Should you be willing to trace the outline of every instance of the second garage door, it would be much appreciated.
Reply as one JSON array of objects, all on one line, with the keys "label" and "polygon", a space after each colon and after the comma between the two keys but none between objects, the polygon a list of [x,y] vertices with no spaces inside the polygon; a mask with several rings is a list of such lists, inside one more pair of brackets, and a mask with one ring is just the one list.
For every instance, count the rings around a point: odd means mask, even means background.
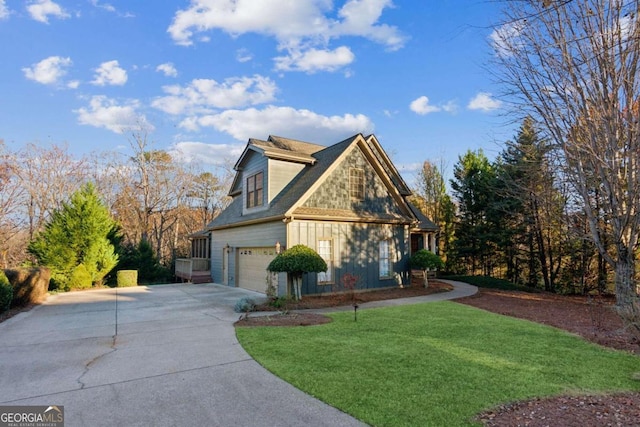
[{"label": "second garage door", "polygon": [[267,267],[276,255],[275,247],[253,247],[251,248],[238,248],[238,287],[265,293],[266,287]]}]

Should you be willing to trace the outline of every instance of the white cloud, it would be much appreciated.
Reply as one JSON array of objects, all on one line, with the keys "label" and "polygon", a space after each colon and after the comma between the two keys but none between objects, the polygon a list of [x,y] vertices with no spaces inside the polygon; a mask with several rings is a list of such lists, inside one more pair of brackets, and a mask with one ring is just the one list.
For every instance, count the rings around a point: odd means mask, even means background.
[{"label": "white cloud", "polygon": [[116,7],[109,3],[100,3],[99,0],[90,0],[90,2],[94,7],[102,9],[109,12],[114,13],[121,17],[130,18],[130,17],[134,17],[136,16],[132,13],[128,12],[121,12],[116,9]]},{"label": "white cloud", "polygon": [[235,159],[240,156],[244,148],[245,144],[209,144],[201,142],[182,141],[175,144],[169,151],[173,159],[184,162],[199,162],[207,164],[216,165],[220,166],[225,164],[229,158]]},{"label": "white cloud", "polygon": [[92,97],[87,108],[83,107],[73,111],[78,115],[78,122],[84,125],[88,125],[100,128],[104,128],[119,134],[143,125],[149,131],[153,131],[153,126],[148,123],[144,115],[137,112],[140,104],[137,100],[133,100],[129,101],[123,105],[120,105],[114,100],[101,95]]},{"label": "white cloud", "polygon": [[492,98],[492,94],[487,92],[479,92],[476,96],[469,101],[467,108],[471,110],[479,110],[485,112],[489,112],[498,109],[502,106],[502,101]]},{"label": "white cloud", "polygon": [[100,86],[111,85],[123,85],[126,83],[128,78],[126,70],[120,67],[118,60],[113,60],[102,63],[95,71],[96,71],[92,84]]},{"label": "white cloud", "polygon": [[62,19],[70,17],[70,15],[58,4],[50,0],[34,0],[27,6],[27,10],[33,19],[47,24],[50,16]]},{"label": "white cloud", "polygon": [[320,49],[316,49],[312,48],[305,51],[290,51],[290,55],[273,58],[276,64],[275,69],[281,71],[301,71],[309,73],[313,73],[317,71],[335,71],[353,62],[355,57],[351,50],[345,46],[340,46],[334,50]]},{"label": "white cloud", "polygon": [[374,132],[374,125],[367,116],[360,114],[346,114],[342,116],[326,116],[304,109],[299,110],[289,107],[269,106],[263,109],[228,110],[218,114],[207,115],[199,118],[188,118],[180,124],[181,127],[192,130],[197,127],[211,127],[221,132],[225,132],[238,140],[244,141],[252,137],[265,137],[269,134],[277,134],[322,143],[329,143],[338,141],[348,136],[361,132],[366,134]]},{"label": "white cloud", "polygon": [[525,22],[515,21],[503,25],[497,28],[489,35],[489,39],[494,50],[496,56],[506,57],[510,56],[518,49],[522,46],[521,34],[524,29]]},{"label": "white cloud", "polygon": [[170,77],[177,77],[178,73],[173,63],[169,62],[158,65],[156,68],[156,71],[164,73],[165,76]]},{"label": "white cloud", "polygon": [[[288,51],[290,59],[301,56],[311,62],[318,61],[318,54],[325,54],[323,62],[331,64],[328,68],[317,67],[318,71],[328,69],[332,71],[341,64],[350,63],[354,58],[348,58],[346,47],[330,50],[326,47],[331,40],[347,36],[363,37],[385,46],[390,50],[396,50],[404,45],[406,38],[396,27],[378,23],[385,8],[393,7],[392,0],[348,0],[336,13],[331,0],[308,0],[304,1],[276,0],[192,0],[187,9],[177,11],[172,22],[167,31],[176,43],[182,45],[192,45],[194,35],[217,29],[234,36],[246,33],[256,33],[274,37],[278,42],[278,49]],[[292,61],[288,68],[282,69],[307,71],[312,64],[304,66],[294,66],[298,61]],[[286,56],[275,60],[286,60]],[[306,55],[305,51],[310,51],[310,56]],[[329,52],[331,59],[325,58]]]},{"label": "white cloud", "polygon": [[253,55],[247,49],[243,48],[240,49],[236,51],[236,59],[237,61],[242,63],[250,61],[253,59]]},{"label": "white cloud", "polygon": [[410,109],[416,113],[420,115],[426,115],[430,113],[437,112],[441,111],[441,107],[430,105],[428,97],[424,96],[420,96],[420,97],[416,99],[410,103]]},{"label": "white cloud", "polygon": [[338,13],[340,17],[344,18],[343,21],[336,23],[331,32],[339,36],[344,35],[361,36],[387,46],[388,49],[393,50],[400,49],[404,44],[407,38],[398,31],[396,27],[384,24],[376,25],[381,16],[384,9],[393,7],[392,0],[348,0]]},{"label": "white cloud", "polygon": [[80,83],[80,81],[76,80],[72,80],[67,83],[66,86],[71,89],[76,89],[79,87]]},{"label": "white cloud", "polygon": [[116,13],[116,10],[114,6],[108,3],[101,3],[100,4],[98,0],[90,0],[90,2],[94,7],[101,8],[107,11]]},{"label": "white cloud", "polygon": [[457,113],[458,109],[458,105],[457,105],[456,101],[450,100],[452,101],[449,101],[445,104],[441,105],[442,110],[449,113],[453,114]]},{"label": "white cloud", "polygon": [[152,102],[152,106],[170,114],[189,114],[199,111],[206,111],[211,108],[233,108],[266,103],[273,100],[278,87],[270,78],[257,75],[251,77],[241,77],[225,79],[221,84],[211,79],[194,79],[188,86],[172,85],[163,87],[164,92],[169,95],[157,98]]},{"label": "white cloud", "polygon": [[453,100],[448,101],[447,103],[438,105],[434,105],[430,104],[430,99],[426,96],[420,96],[420,97],[412,101],[409,106],[410,109],[417,114],[422,115],[426,115],[431,113],[440,112],[444,111],[448,113],[453,114],[457,113],[458,107],[457,103]]},{"label": "white cloud", "polygon": [[67,68],[71,66],[72,62],[69,57],[51,56],[29,67],[22,68],[26,78],[30,79],[42,84],[51,85],[61,83],[61,79],[67,72]]},{"label": "white cloud", "polygon": [[10,11],[6,5],[5,2],[5,0],[0,0],[0,20],[8,18],[11,12]]}]

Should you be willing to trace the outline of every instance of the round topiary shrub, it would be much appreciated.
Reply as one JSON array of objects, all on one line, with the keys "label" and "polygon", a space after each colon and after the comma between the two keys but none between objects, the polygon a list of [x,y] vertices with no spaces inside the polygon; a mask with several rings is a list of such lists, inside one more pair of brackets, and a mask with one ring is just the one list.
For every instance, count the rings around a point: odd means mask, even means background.
[{"label": "round topiary shrub", "polygon": [[302,297],[301,292],[302,278],[303,274],[313,272],[323,272],[327,270],[327,265],[323,258],[314,250],[304,245],[298,244],[278,254],[271,262],[266,269],[271,272],[285,272],[289,274],[292,280],[296,299],[300,300]]},{"label": "round topiary shrub", "polygon": [[10,308],[13,298],[13,288],[10,283],[3,270],[0,270],[0,314],[6,311]]},{"label": "round topiary shrub", "polygon": [[137,270],[118,270],[117,273],[117,287],[128,287],[137,286],[138,272]]},{"label": "round topiary shrub", "polygon": [[444,264],[440,257],[436,254],[425,249],[420,249],[411,256],[410,261],[411,267],[422,270],[424,273],[424,288],[428,287],[428,283],[427,270],[432,269],[436,269],[443,268]]},{"label": "round topiary shrub", "polygon": [[244,297],[239,300],[236,303],[234,307],[234,311],[237,313],[246,313],[252,311],[254,311],[256,307],[254,300],[249,297]]}]

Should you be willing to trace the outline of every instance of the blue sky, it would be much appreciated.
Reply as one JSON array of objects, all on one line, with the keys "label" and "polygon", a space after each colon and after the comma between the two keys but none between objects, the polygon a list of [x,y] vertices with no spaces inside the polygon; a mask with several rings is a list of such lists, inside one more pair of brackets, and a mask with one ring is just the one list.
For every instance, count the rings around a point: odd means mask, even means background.
[{"label": "blue sky", "polygon": [[424,160],[444,160],[450,173],[458,157],[468,149],[483,148],[491,159],[515,132],[503,115],[502,103],[495,97],[500,91],[485,68],[493,53],[489,41],[493,25],[499,20],[499,3],[487,1],[331,0],[173,0],[139,1],[109,0],[0,0],[0,52],[3,64],[0,68],[0,138],[15,150],[27,143],[68,145],[70,152],[81,155],[108,150],[127,151],[131,129],[143,124],[158,149],[172,150],[186,160],[195,160],[213,167],[228,158],[234,161],[250,137],[265,139],[271,134],[330,145],[358,132],[375,134],[409,182],[416,167]]}]

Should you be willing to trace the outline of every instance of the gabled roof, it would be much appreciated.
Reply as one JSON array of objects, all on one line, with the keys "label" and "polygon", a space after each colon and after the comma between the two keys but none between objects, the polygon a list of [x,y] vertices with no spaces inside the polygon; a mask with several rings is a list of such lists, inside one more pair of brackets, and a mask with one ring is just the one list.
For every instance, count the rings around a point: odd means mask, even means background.
[{"label": "gabled roof", "polygon": [[327,147],[321,145],[274,136],[269,136],[268,141],[250,138],[245,149],[233,168],[240,171],[249,150],[255,151],[267,157],[272,158],[310,164],[315,163],[315,158],[311,155]]},{"label": "gabled roof", "polygon": [[257,221],[284,219],[286,213],[335,161],[353,141],[358,135],[350,138],[314,153],[315,164],[312,166],[308,165],[274,198],[271,202],[268,210],[242,215],[243,209],[243,197],[235,197],[230,205],[208,225],[209,229],[221,228],[234,224],[241,225]]},{"label": "gabled roof", "polygon": [[438,226],[423,214],[421,210],[412,203],[408,202],[410,208],[418,220],[418,224],[414,228],[424,231],[438,231]]},{"label": "gabled roof", "polygon": [[[409,223],[422,230],[434,230],[438,228],[415,208],[407,202],[406,198],[411,192],[373,135],[365,137],[360,133],[329,147],[270,135],[267,141],[250,139],[236,166],[237,173],[230,195],[238,194],[241,189],[240,178],[244,159],[250,151],[280,159],[286,154],[289,161],[304,162],[305,166],[270,203],[268,209],[243,215],[243,197],[235,197],[230,205],[208,225],[207,229],[213,230],[262,222],[281,220],[290,217],[325,218],[329,217],[345,221],[361,219],[374,222]],[[354,213],[346,211],[332,212],[323,209],[317,210],[303,207],[302,204],[340,163],[339,159],[343,158],[357,146],[360,148],[378,174],[404,214],[400,215],[392,214],[385,215],[363,212]]]},{"label": "gabled roof", "polygon": [[244,164],[250,156],[250,153],[256,152],[269,158],[288,161],[305,164],[314,164],[317,160],[311,155],[327,147],[321,145],[287,138],[270,135],[267,141],[250,138],[243,152],[234,166],[236,173],[235,177],[229,192],[230,197],[238,194],[241,189],[239,178]]}]

